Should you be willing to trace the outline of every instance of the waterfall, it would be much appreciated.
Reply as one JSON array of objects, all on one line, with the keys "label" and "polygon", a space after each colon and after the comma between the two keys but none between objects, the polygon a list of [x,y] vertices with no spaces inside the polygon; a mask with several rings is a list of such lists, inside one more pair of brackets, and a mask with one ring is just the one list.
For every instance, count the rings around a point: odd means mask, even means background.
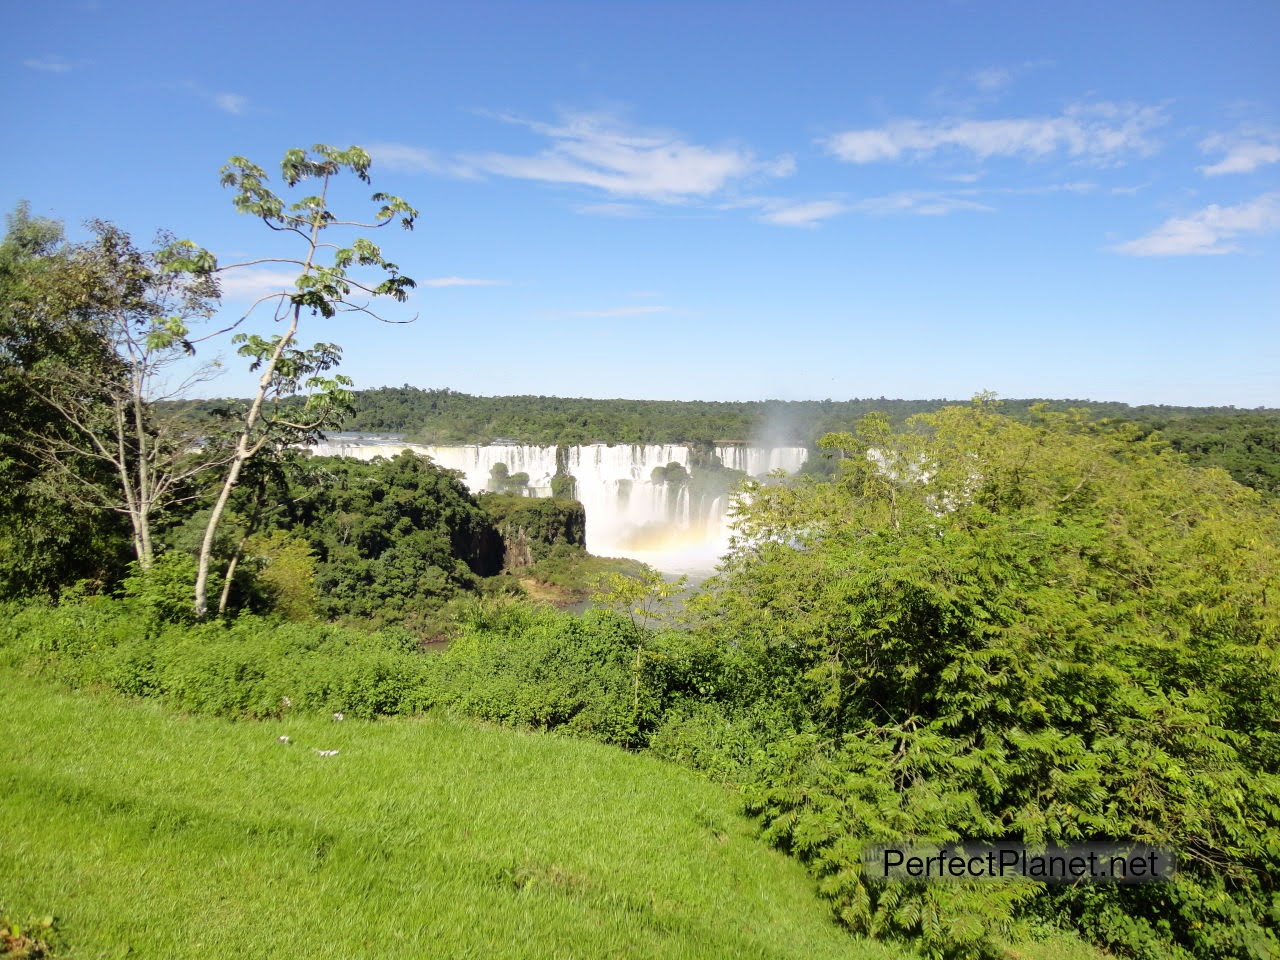
[{"label": "waterfall", "polygon": [[719,444],[716,449],[717,456],[726,467],[744,472],[751,476],[761,476],[779,469],[790,475],[798,472],[807,458],[807,450],[803,447],[758,447],[735,444]]},{"label": "waterfall", "polygon": [[[653,472],[675,463],[691,478],[699,474],[690,447],[682,444],[594,444],[567,447],[562,462],[576,482],[576,494],[585,507],[587,547],[593,554],[639,558],[665,572],[709,571],[727,546],[731,493],[709,496],[697,493],[688,482],[670,482]],[[315,455],[353,457],[364,460],[394,456],[404,450],[430,458],[439,466],[459,472],[471,492],[485,491],[495,464],[505,464],[509,474],[527,473],[529,494],[548,497],[557,468],[557,447],[509,443],[445,446],[407,443],[395,437],[337,433],[310,448]],[[799,470],[807,455],[804,447],[760,447],[741,444],[716,444],[715,456],[724,467],[758,477],[780,469],[790,474]]]}]

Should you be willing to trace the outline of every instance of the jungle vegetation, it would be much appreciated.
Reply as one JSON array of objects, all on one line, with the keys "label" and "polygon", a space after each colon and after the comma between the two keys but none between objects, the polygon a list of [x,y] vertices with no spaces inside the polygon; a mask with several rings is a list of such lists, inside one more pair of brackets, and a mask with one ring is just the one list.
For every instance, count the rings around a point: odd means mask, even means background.
[{"label": "jungle vegetation", "polygon": [[[175,312],[166,275],[216,280],[217,265],[195,246],[169,240],[148,252],[110,231],[81,246],[20,208],[0,249],[0,671],[30,701],[39,683],[155,702],[190,718],[293,719],[312,737],[323,718],[428,715],[547,731],[663,761],[726,788],[762,838],[803,865],[838,925],[932,957],[987,958],[1035,937],[1077,937],[1115,956],[1177,960],[1274,957],[1280,950],[1280,535],[1273,413],[1143,409],[1072,411],[1067,404],[887,402],[816,403],[799,442],[815,442],[817,470],[786,483],[747,481],[734,544],[718,575],[674,617],[659,615],[673,588],[653,571],[606,577],[594,609],[576,616],[525,599],[512,565],[563,564],[580,551],[581,508],[570,499],[524,499],[510,474],[476,497],[454,475],[412,455],[366,463],[304,456],[292,442],[339,423],[373,429],[433,430],[409,408],[438,399],[441,420],[474,441],[482,428],[534,443],[613,439],[748,440],[770,405],[669,405],[665,422],[640,402],[551,401],[502,405],[441,391],[382,391],[407,405],[375,425],[336,374],[336,346],[298,347],[295,328],[240,342],[264,389],[246,404],[156,404],[132,390],[148,357],[199,349],[200,301]],[[136,795],[68,781],[52,793],[79,841],[53,841],[45,795],[85,758],[48,770],[43,747],[3,768],[0,814],[23,864],[81,876],[103,831],[134,830],[254,870],[243,839],[258,829],[318,874],[332,851],[348,863],[355,840],[341,829],[308,832],[254,806],[249,829],[206,812],[219,784],[159,778],[191,793],[188,809],[155,808]],[[1180,868],[1173,882],[1131,885],[876,883],[862,872],[866,844],[962,841],[1147,843],[1176,851]],[[536,916],[573,905],[648,930],[695,932],[712,906],[673,907],[649,880],[613,889],[560,838],[561,851],[480,866],[477,883],[546,893]],[[404,278],[356,241],[328,267],[307,266],[279,300],[286,323],[335,306],[356,260],[390,273],[392,295]],[[117,907],[106,884],[85,901],[52,902],[54,887],[0,876],[24,915],[70,914],[66,929],[87,930]],[[245,210],[268,220],[315,208],[278,206],[261,170],[239,158],[228,173]],[[368,172],[360,151],[286,155],[283,176]],[[407,871],[424,854],[390,818],[361,835]],[[182,872],[165,867],[151,900],[189,953],[198,934],[172,919]],[[94,379],[72,383],[76,407],[54,390],[68,367]],[[149,502],[143,539],[137,509],[139,490],[164,491]],[[646,878],[662,852],[624,869]],[[137,722],[102,708],[115,731]],[[80,699],[56,708],[92,712]]]}]

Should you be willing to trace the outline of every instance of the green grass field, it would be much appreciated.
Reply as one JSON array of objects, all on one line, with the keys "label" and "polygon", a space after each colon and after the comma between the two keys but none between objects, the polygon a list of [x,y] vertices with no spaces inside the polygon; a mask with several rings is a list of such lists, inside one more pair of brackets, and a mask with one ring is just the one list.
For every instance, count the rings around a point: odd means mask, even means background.
[{"label": "green grass field", "polygon": [[112,957],[649,958],[886,958],[907,956],[901,949],[853,939],[833,925],[800,866],[754,840],[751,825],[733,813],[733,798],[674,767],[612,748],[433,717],[379,723],[305,718],[255,723],[180,716],[151,703],[72,693],[0,669],[0,909],[11,919],[55,915],[61,954],[77,958]]}]

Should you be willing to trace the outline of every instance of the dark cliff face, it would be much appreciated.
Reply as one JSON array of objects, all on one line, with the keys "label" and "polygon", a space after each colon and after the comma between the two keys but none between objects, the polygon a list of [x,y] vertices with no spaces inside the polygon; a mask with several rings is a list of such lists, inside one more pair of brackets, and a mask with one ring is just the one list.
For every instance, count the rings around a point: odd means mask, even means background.
[{"label": "dark cliff face", "polygon": [[513,569],[530,565],[546,557],[554,546],[562,545],[585,550],[585,510],[582,504],[573,500],[503,496],[482,496],[480,503],[493,519],[504,544],[504,569]]}]

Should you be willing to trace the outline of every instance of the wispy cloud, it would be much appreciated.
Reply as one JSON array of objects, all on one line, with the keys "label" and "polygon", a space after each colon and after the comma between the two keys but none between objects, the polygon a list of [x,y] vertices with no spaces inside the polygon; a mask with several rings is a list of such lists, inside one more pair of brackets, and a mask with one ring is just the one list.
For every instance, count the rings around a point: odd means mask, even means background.
[{"label": "wispy cloud", "polygon": [[233,115],[243,115],[249,108],[250,103],[249,98],[243,95],[227,91],[212,91],[197,82],[188,80],[178,85],[179,88],[200,99],[218,110]]},{"label": "wispy cloud", "polygon": [[419,173],[470,179],[475,179],[478,175],[475,171],[432,150],[394,142],[375,142],[366,147],[377,166],[394,172],[407,173]]},{"label": "wispy cloud", "polygon": [[1202,151],[1210,154],[1223,153],[1222,158],[1215,163],[1197,168],[1207,176],[1252,172],[1262,166],[1280,162],[1280,131],[1251,129],[1234,135],[1215,134],[1203,140],[1199,145]]},{"label": "wispy cloud", "polygon": [[1239,236],[1263,234],[1280,230],[1280,192],[1272,192],[1234,206],[1211,205],[1189,216],[1170,219],[1147,235],[1109,248],[1114,252],[1134,256],[1220,255],[1236,252],[1241,248],[1230,241]]},{"label": "wispy cloud", "polygon": [[929,123],[914,119],[898,119],[881,127],[848,131],[826,139],[825,144],[834,155],[847,162],[861,164],[902,159],[923,159],[945,149],[961,150],[983,160],[993,157],[1041,158],[1057,153],[1101,163],[1114,163],[1128,153],[1151,154],[1158,146],[1150,134],[1167,120],[1161,108],[1127,103],[1098,102],[1072,105],[1058,116],[988,120],[952,119]]},{"label": "wispy cloud", "polygon": [[220,110],[233,115],[242,115],[246,110],[249,103],[248,98],[242,95],[226,92],[219,92],[211,95],[212,102]]},{"label": "wispy cloud", "polygon": [[75,65],[60,56],[54,55],[43,55],[45,56],[23,59],[23,65],[30,69],[44,72],[57,73],[67,73],[74,69]]},{"label": "wispy cloud", "polygon": [[996,208],[988,202],[999,196],[1027,196],[1063,193],[1086,194],[1097,190],[1097,185],[1087,180],[1016,187],[979,187],[967,186],[938,190],[907,190],[853,201],[833,198],[814,201],[798,201],[773,197],[753,197],[730,204],[725,207],[758,207],[761,211],[758,220],[782,226],[814,227],[829,218],[850,213],[878,216],[904,215],[921,216],[940,216],[964,212],[995,212]]},{"label": "wispy cloud", "polygon": [[673,312],[669,306],[649,305],[633,305],[596,310],[574,311],[559,315],[565,317],[587,319],[612,318],[620,318],[669,313]]},{"label": "wispy cloud", "polygon": [[247,268],[233,269],[219,276],[219,285],[224,298],[239,301],[252,301],[273,293],[294,290],[298,272],[285,269],[261,268]]},{"label": "wispy cloud", "polygon": [[977,90],[985,94],[996,94],[1011,86],[1017,78],[1032,70],[1052,65],[1050,60],[1029,60],[1009,65],[994,65],[979,69],[970,74],[968,79]]},{"label": "wispy cloud", "polygon": [[856,211],[876,215],[908,214],[924,216],[940,216],[957,212],[993,212],[995,208],[974,198],[978,191],[965,191],[950,193],[938,191],[902,191],[897,193],[858,201],[853,207]]},{"label": "wispy cloud", "polygon": [[984,92],[994,92],[1007,86],[1012,81],[1014,73],[1011,69],[1003,67],[989,67],[976,71],[972,76],[972,81],[977,88]]},{"label": "wispy cloud", "polygon": [[419,287],[445,288],[450,287],[499,286],[507,286],[509,282],[502,280],[478,278],[470,278],[455,276],[433,278],[417,282]]},{"label": "wispy cloud", "polygon": [[[220,290],[226,299],[238,301],[251,301],[270,294],[294,290],[298,272],[280,268],[247,267],[231,270],[219,275]],[[417,286],[431,288],[508,286],[509,282],[504,280],[455,276],[446,276],[417,281]]]},{"label": "wispy cloud", "polygon": [[708,198],[732,183],[750,178],[786,176],[795,171],[794,159],[787,155],[772,161],[759,161],[750,150],[735,146],[712,147],[691,143],[672,132],[630,128],[609,114],[575,113],[565,115],[559,123],[549,124],[504,117],[507,122],[520,124],[550,139],[550,146],[534,155],[487,153],[464,156],[463,161],[473,168],[492,175],[596,188],[610,195],[667,203]]},{"label": "wispy cloud", "polygon": [[759,219],[765,222],[782,226],[812,228],[817,226],[824,220],[847,212],[851,209],[846,203],[836,200],[798,201],[769,198],[760,200],[762,210]]},{"label": "wispy cloud", "polygon": [[1051,183],[1019,187],[992,188],[992,192],[1014,195],[1041,195],[1061,193],[1070,193],[1080,195],[1090,194],[1098,190],[1100,185],[1091,181],[1069,181],[1071,182]]},{"label": "wispy cloud", "polygon": [[577,212],[588,215],[615,218],[645,218],[651,216],[651,210],[638,204],[621,202],[600,202],[602,203],[585,204],[574,207]]}]

